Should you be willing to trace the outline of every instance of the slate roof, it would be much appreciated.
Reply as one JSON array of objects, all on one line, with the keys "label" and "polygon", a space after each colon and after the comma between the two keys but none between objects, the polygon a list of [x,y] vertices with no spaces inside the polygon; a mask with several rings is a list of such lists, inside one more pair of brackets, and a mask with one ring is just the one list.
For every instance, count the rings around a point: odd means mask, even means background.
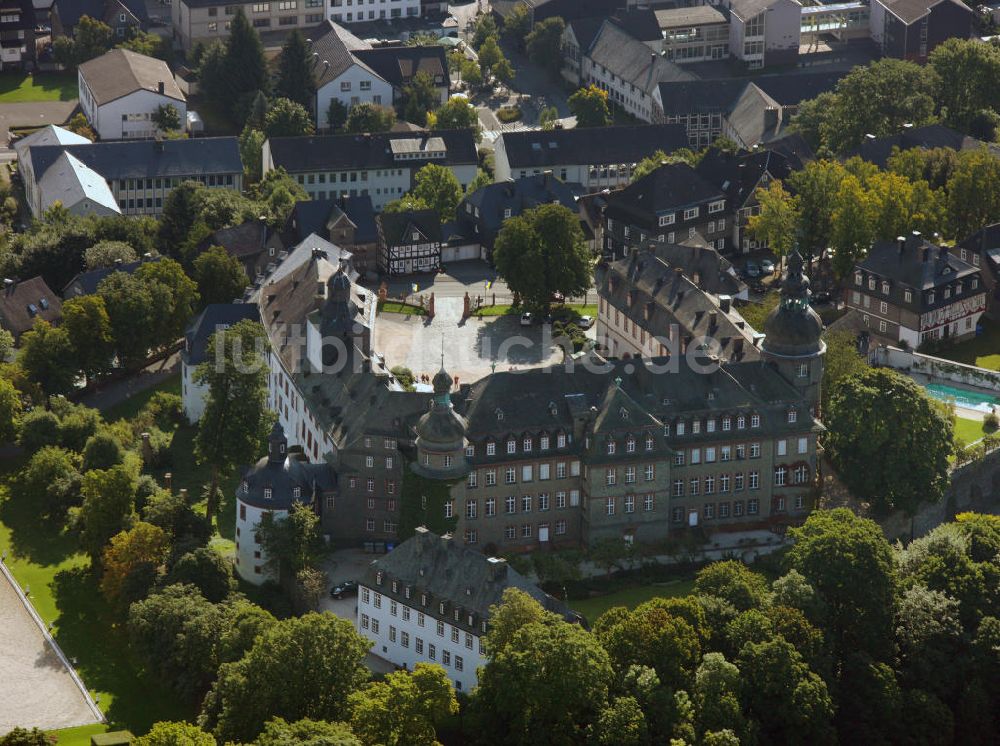
[{"label": "slate roof", "polygon": [[[315,53],[314,77],[317,89],[338,77],[358,61],[353,52],[370,48],[370,44],[354,35],[344,27],[330,21],[325,22],[307,31],[304,35],[313,42],[309,52]],[[367,65],[360,63],[362,67],[377,75]]]},{"label": "slate roof", "polygon": [[732,0],[730,7],[732,12],[740,19],[746,21],[767,10],[778,4],[782,0]]},{"label": "slate roof", "polygon": [[227,328],[243,320],[260,321],[259,307],[252,303],[229,303],[227,304],[208,304],[185,331],[185,344],[182,354],[185,363],[190,366],[198,365],[206,359],[209,342],[213,334],[221,328]]},{"label": "slate roof", "polygon": [[377,237],[374,210],[370,195],[359,195],[335,199],[298,201],[293,207],[285,226],[285,235],[291,242],[296,243],[309,234],[314,233],[328,238],[327,223],[341,215],[345,216],[356,226],[355,242],[359,244],[374,243]]},{"label": "slate roof", "polygon": [[886,2],[882,0],[878,0],[891,14],[907,25],[911,25],[930,13],[931,9],[942,2],[950,2],[964,9],[971,14],[973,10],[966,4],[955,0],[890,0]]},{"label": "slate roof", "polygon": [[750,81],[781,106],[794,106],[805,100],[814,98],[821,93],[833,90],[841,78],[848,74],[844,69],[834,71],[802,72],[760,76]]},{"label": "slate roof", "polygon": [[[274,165],[283,167],[290,173],[353,169],[394,168],[404,167],[417,170],[428,161],[443,165],[467,165],[479,163],[474,133],[468,129],[456,130],[442,130],[425,133],[392,133],[348,134],[324,136],[272,138],[268,140]],[[421,159],[398,161],[393,158],[392,143],[406,140],[414,140],[421,144],[430,138],[441,138],[446,148],[446,158]]]},{"label": "slate roof", "polygon": [[736,361],[758,359],[759,351],[754,345],[754,331],[731,306],[728,314],[723,312],[715,298],[698,287],[680,266],[673,266],[649,251],[639,250],[605,267],[597,279],[598,293],[606,302],[652,336],[670,338],[671,326],[677,325],[683,338],[693,339],[704,336],[715,339],[720,345],[723,359]]},{"label": "slate roof", "polygon": [[669,163],[660,166],[645,176],[622,189],[609,195],[606,213],[609,217],[620,219],[635,217],[648,221],[654,219],[657,214],[726,197],[721,187],[706,180],[686,163]]},{"label": "slate roof", "polygon": [[730,200],[730,207],[737,208],[747,203],[753,196],[764,174],[768,173],[774,179],[782,180],[788,177],[792,170],[787,158],[779,152],[768,149],[760,149],[750,153],[745,152],[737,154],[723,152],[713,148],[708,150],[696,167],[697,173],[711,183],[719,186]]},{"label": "slate roof", "polygon": [[399,212],[386,212],[378,214],[375,219],[380,243],[389,246],[414,243],[409,235],[411,230],[417,230],[423,235],[417,243],[434,242],[439,243],[442,239],[442,232],[440,218],[435,210],[427,209]]},{"label": "slate roof", "polygon": [[143,263],[159,261],[162,257],[156,256],[150,258],[108,267],[102,267],[78,273],[63,289],[63,296],[67,298],[82,295],[88,295],[96,293],[100,282],[110,275],[116,272],[134,273]]},{"label": "slate roof", "polygon": [[52,151],[53,160],[40,169],[37,161],[33,161],[34,172],[42,198],[41,205],[43,211],[49,208],[57,199],[68,209],[86,199],[103,207],[110,213],[120,213],[120,208],[103,176],[83,162],[73,154],[58,146],[48,146],[31,150],[32,157],[36,150],[47,150]]},{"label": "slate roof", "polygon": [[656,13],[649,9],[637,9],[628,11],[620,11],[611,16],[611,22],[618,26],[631,37],[643,42],[660,41],[662,37]]},{"label": "slate roof", "polygon": [[980,255],[980,267],[985,269],[995,278],[1000,278],[1000,222],[989,225],[960,242],[959,247]]},{"label": "slate roof", "polygon": [[163,95],[181,102],[187,100],[179,88],[168,66],[164,61],[123,49],[113,49],[99,57],[81,64],[78,69],[94,97],[97,106],[103,105],[139,90],[145,90],[157,93],[160,82],[165,86]]},{"label": "slate roof", "polygon": [[31,329],[36,319],[40,318],[52,324],[57,324],[61,319],[62,302],[59,298],[44,281],[40,275],[27,280],[5,284],[0,291],[0,323],[17,339],[25,332]]},{"label": "slate roof", "polygon": [[248,220],[238,225],[219,229],[203,240],[199,247],[203,249],[207,249],[212,246],[221,246],[230,255],[238,258],[242,258],[259,254],[265,250],[271,237],[271,232],[266,222],[262,220]]},{"label": "slate roof", "polygon": [[746,290],[746,286],[736,274],[732,264],[713,247],[654,242],[651,246],[653,254],[673,267],[680,267],[686,276],[704,291],[713,295],[725,295],[736,296]]},{"label": "slate roof", "polygon": [[562,165],[579,165],[595,163],[637,163],[657,150],[669,153],[688,146],[686,128],[679,124],[654,124],[648,125],[542,130],[530,130],[502,133],[503,145],[511,168],[543,168]]},{"label": "slate roof", "polygon": [[[505,219],[505,210],[509,210],[512,217],[537,206],[556,202],[577,213],[577,206],[572,189],[549,173],[534,175],[502,183],[495,183],[482,187],[466,197],[458,206],[457,222],[463,231],[474,235],[484,244],[491,246]],[[469,212],[466,205],[473,206],[473,213]]]},{"label": "slate roof", "polygon": [[981,147],[987,147],[1000,158],[1000,146],[984,142],[941,124],[933,124],[920,127],[904,127],[899,134],[880,138],[866,138],[859,149],[849,154],[848,157],[855,155],[884,169],[887,165],[893,149],[906,150],[913,148],[933,149],[938,148],[946,148],[958,151],[977,149]]},{"label": "slate roof", "polygon": [[[105,18],[107,5],[105,0],[54,0],[52,5],[57,11],[61,23],[66,27],[75,27],[82,16],[86,15],[96,19],[101,19]],[[148,24],[149,18],[145,3],[140,0],[120,0],[130,13],[136,17],[144,27]]]},{"label": "slate roof", "polygon": [[243,169],[237,138],[232,137],[198,138],[159,141],[153,140],[112,141],[65,146],[37,146],[29,150],[36,179],[47,170],[64,150],[108,180],[133,178],[184,177],[214,174],[242,174]]},{"label": "slate roof", "polygon": [[20,158],[24,158],[29,148],[53,145],[65,145],[88,144],[92,141],[84,137],[61,127],[53,125],[48,125],[15,142],[13,148]]},{"label": "slate roof", "polygon": [[435,84],[441,86],[450,86],[450,80],[445,47],[437,45],[419,46],[388,46],[355,51],[355,57],[396,88],[401,88],[408,83],[417,72],[427,72],[432,78],[443,77],[443,82]]},{"label": "slate roof", "polygon": [[[322,494],[336,491],[337,482],[336,475],[326,463],[313,464],[287,452],[287,440],[280,424],[276,422],[269,437],[269,455],[262,458],[254,465],[244,470],[236,495],[240,502],[259,508],[274,510],[290,510],[295,503],[310,505],[318,501]],[[279,443],[282,447],[281,452],[274,446]],[[295,496],[295,488],[299,488],[299,496]]]},{"label": "slate roof", "polygon": [[[875,243],[870,249],[866,258],[858,264],[858,268],[907,287],[919,290],[927,290],[953,282],[958,279],[978,274],[979,269],[949,252],[919,236],[911,234],[906,239],[904,252],[900,252],[897,241]],[[927,261],[923,260],[926,249]]]},{"label": "slate roof", "polygon": [[658,84],[667,81],[693,80],[694,76],[678,65],[653,52],[646,44],[633,38],[624,30],[609,20],[598,33],[585,55],[623,80],[647,94],[651,94]]},{"label": "slate roof", "polygon": [[694,113],[705,113],[728,112],[734,104],[746,86],[746,81],[741,79],[724,79],[712,81],[696,80],[660,82],[658,87],[662,110],[666,116],[673,116]]},{"label": "slate roof", "polygon": [[[490,607],[500,604],[504,590],[511,587],[520,589],[531,596],[545,608],[571,621],[576,618],[568,608],[507,565],[506,561],[489,557],[448,536],[439,536],[422,527],[417,527],[415,534],[386,555],[370,563],[364,572],[361,584],[410,605],[418,604],[425,593],[428,597],[428,604],[424,611],[433,618],[447,618],[450,623],[481,635],[481,623],[489,618]],[[392,581],[398,581],[398,592],[392,593]],[[455,608],[461,609],[458,621],[452,616]],[[444,617],[440,613],[440,602],[446,602]],[[405,587],[412,589],[408,600],[405,596]],[[468,626],[468,616],[473,614],[473,626]],[[382,583],[378,584],[379,573],[383,573]]]},{"label": "slate roof", "polygon": [[580,49],[586,51],[591,45],[593,41],[604,22],[604,18],[600,17],[587,17],[574,20],[567,24],[572,30],[573,34],[576,39]]}]

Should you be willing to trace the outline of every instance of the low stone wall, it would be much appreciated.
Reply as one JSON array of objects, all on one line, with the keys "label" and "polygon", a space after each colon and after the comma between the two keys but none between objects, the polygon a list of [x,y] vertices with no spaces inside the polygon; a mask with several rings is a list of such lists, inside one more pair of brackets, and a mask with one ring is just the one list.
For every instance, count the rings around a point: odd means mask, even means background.
[{"label": "low stone wall", "polygon": [[921,374],[935,380],[948,381],[969,386],[992,389],[1000,389],[1000,372],[948,360],[890,346],[879,346],[871,354],[871,363],[911,373]]}]

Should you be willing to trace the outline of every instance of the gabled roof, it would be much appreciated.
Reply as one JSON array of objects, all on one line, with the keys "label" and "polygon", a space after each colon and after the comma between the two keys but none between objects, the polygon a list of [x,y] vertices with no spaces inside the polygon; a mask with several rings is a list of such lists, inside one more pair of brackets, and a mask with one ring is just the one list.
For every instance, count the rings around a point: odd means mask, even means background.
[{"label": "gabled roof", "polygon": [[669,153],[689,145],[685,126],[681,124],[653,124],[647,125],[601,127],[505,132],[501,136],[509,165],[513,169],[606,163],[637,163],[658,150]]},{"label": "gabled roof", "polygon": [[237,138],[233,137],[199,138],[158,141],[153,140],[111,141],[65,146],[36,146],[29,149],[35,176],[39,179],[64,150],[108,180],[134,178],[175,177],[190,177],[204,175],[242,174],[243,167]]},{"label": "gabled roof", "polygon": [[747,21],[763,12],[768,10],[784,2],[793,2],[798,5],[800,5],[797,0],[732,0],[730,7],[733,14],[741,20]]},{"label": "gabled roof", "polygon": [[634,216],[649,220],[661,213],[725,197],[723,190],[700,176],[695,170],[685,163],[670,163],[659,166],[650,173],[621,190],[609,195],[606,213],[609,217]]},{"label": "gabled roof", "polygon": [[164,86],[162,95],[181,102],[187,100],[178,86],[168,66],[164,61],[123,49],[113,49],[103,55],[80,65],[79,71],[90,90],[98,107],[137,91],[142,90],[159,93],[159,86]]},{"label": "gabled roof", "polygon": [[611,16],[610,21],[619,27],[631,37],[642,42],[661,41],[662,37],[656,13],[649,9],[637,9],[628,11],[620,11]]},{"label": "gabled roof", "polygon": [[[57,13],[63,26],[68,28],[75,27],[84,15],[99,20],[106,18],[108,4],[105,0],[55,0],[52,4],[53,11]],[[140,0],[120,0],[123,6],[144,25],[148,22],[148,15],[144,3]]]},{"label": "gabled roof", "polygon": [[661,107],[666,117],[693,113],[727,113],[748,83],[742,79],[722,79],[713,81],[693,80],[660,82],[658,86]]},{"label": "gabled roof", "polygon": [[24,281],[7,284],[0,290],[0,319],[4,328],[12,333],[17,338],[33,326],[36,319],[40,318],[53,324],[58,323],[61,319],[62,304],[58,296],[50,289],[40,275]]},{"label": "gabled roof", "polygon": [[36,17],[35,8],[32,0],[6,0],[3,7],[4,17],[17,20],[0,20],[0,31],[9,32],[26,31],[35,27]]},{"label": "gabled roof", "polygon": [[586,51],[591,45],[593,41],[604,22],[603,17],[584,17],[572,21],[567,24],[574,36],[580,49]]},{"label": "gabled roof", "polygon": [[310,53],[315,54],[314,77],[317,89],[338,77],[356,63],[376,76],[378,75],[364,64],[359,62],[353,53],[359,50],[370,49],[370,44],[354,35],[344,27],[330,21],[325,22],[309,30],[305,34],[311,41]]},{"label": "gabled roof", "polygon": [[248,220],[238,225],[219,229],[204,239],[201,243],[201,248],[206,249],[212,246],[221,246],[229,255],[239,258],[257,255],[264,251],[267,247],[272,235],[270,228],[264,220]]},{"label": "gabled roof", "polygon": [[445,47],[437,45],[421,45],[419,46],[389,46],[358,50],[354,53],[355,57],[396,88],[402,88],[419,72],[425,72],[435,80],[440,76],[444,80],[437,85],[450,85],[450,80]]},{"label": "gabled roof", "polygon": [[120,208],[104,177],[89,167],[72,154],[57,147],[42,148],[56,151],[54,161],[44,169],[39,169],[35,163],[35,172],[39,190],[42,196],[41,207],[43,211],[52,206],[54,202],[59,201],[67,208],[71,208],[86,199],[110,213],[120,213]]},{"label": "gabled roof", "polygon": [[643,429],[649,427],[662,428],[663,423],[657,419],[644,409],[623,390],[620,384],[616,383],[607,388],[602,403],[598,409],[598,415],[594,422],[593,432],[597,434],[618,432],[624,429]]},{"label": "gabled roof", "polygon": [[957,246],[980,255],[980,268],[988,272],[995,278],[1000,278],[1000,221],[985,227],[960,242]]},{"label": "gabled roof", "polygon": [[740,207],[751,199],[765,173],[774,179],[783,180],[790,174],[792,170],[787,159],[781,153],[767,149],[759,149],[753,152],[725,153],[711,147],[696,166],[696,171],[710,182],[719,186],[731,201],[731,206]]},{"label": "gabled roof", "polygon": [[979,273],[978,268],[919,236],[912,234],[906,238],[904,250],[900,251],[897,241],[877,241],[870,249],[866,258],[858,264],[857,268],[874,274],[882,278],[919,290],[927,290]]},{"label": "gabled roof", "polygon": [[82,295],[88,295],[96,293],[100,282],[110,275],[116,272],[134,273],[144,262],[159,261],[162,257],[156,256],[133,262],[119,264],[109,267],[102,267],[78,273],[63,289],[63,296],[67,298]]},{"label": "gabled roof", "polygon": [[376,239],[375,214],[370,195],[358,195],[336,199],[299,201],[293,207],[285,226],[286,238],[296,243],[310,233],[328,237],[327,225],[343,216],[355,226],[355,242],[359,244],[374,243]]},{"label": "gabled roof", "polygon": [[[505,219],[505,212],[509,210],[510,217],[519,215],[527,210],[543,204],[558,203],[577,213],[577,207],[573,192],[568,186],[549,173],[526,177],[502,183],[495,183],[482,187],[466,197],[458,206],[457,221],[467,233],[472,226],[478,228],[478,238],[484,244],[491,246]],[[472,205],[473,212],[469,212],[467,205]]]},{"label": "gabled roof", "polygon": [[185,332],[185,345],[182,354],[185,363],[190,366],[197,365],[206,359],[209,341],[214,333],[220,329],[227,328],[243,320],[260,321],[260,311],[255,303],[229,303],[227,304],[210,304],[198,315]]},{"label": "gabled roof", "polygon": [[[324,136],[270,138],[268,142],[274,165],[283,167],[290,173],[295,173],[349,169],[396,168],[405,167],[416,171],[428,162],[444,165],[470,165],[479,163],[474,131],[468,129],[415,133],[411,132],[399,133],[347,134]],[[394,156],[394,148],[398,151],[403,144],[413,145],[408,152],[421,152],[431,138],[443,142],[445,150],[444,158],[397,160]]]},{"label": "gabled roof", "polygon": [[440,242],[442,238],[441,222],[438,213],[434,210],[429,209],[398,212],[385,212],[376,216],[376,225],[382,242],[389,246],[414,243],[410,234],[415,231],[421,234],[420,242]]},{"label": "gabled roof", "polygon": [[709,294],[736,296],[746,290],[746,285],[739,279],[731,263],[713,247],[684,244],[675,244],[654,242],[651,246],[653,254],[671,266],[681,268],[685,275],[700,288]]},{"label": "gabled roof", "polygon": [[53,145],[67,145],[90,144],[90,140],[69,130],[53,125],[48,125],[13,143],[13,148],[20,158],[24,158],[29,148]]},{"label": "gabled roof", "polygon": [[585,55],[622,79],[647,94],[651,94],[658,84],[667,81],[691,80],[695,77],[678,65],[653,52],[646,44],[632,37],[624,30],[609,19],[601,28]]},{"label": "gabled roof", "polygon": [[929,14],[931,9],[943,2],[949,2],[956,6],[961,8],[971,15],[974,11],[966,4],[957,0],[876,0],[890,13],[906,25],[911,25]]}]

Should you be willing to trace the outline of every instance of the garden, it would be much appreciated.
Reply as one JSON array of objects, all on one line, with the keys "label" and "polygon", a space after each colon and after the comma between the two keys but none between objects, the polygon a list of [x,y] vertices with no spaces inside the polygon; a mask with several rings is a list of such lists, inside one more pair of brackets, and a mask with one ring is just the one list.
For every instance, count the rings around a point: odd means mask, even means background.
[{"label": "garden", "polygon": [[4,73],[0,78],[0,103],[15,103],[71,101],[78,97],[78,81],[75,73],[48,73],[40,74]]}]

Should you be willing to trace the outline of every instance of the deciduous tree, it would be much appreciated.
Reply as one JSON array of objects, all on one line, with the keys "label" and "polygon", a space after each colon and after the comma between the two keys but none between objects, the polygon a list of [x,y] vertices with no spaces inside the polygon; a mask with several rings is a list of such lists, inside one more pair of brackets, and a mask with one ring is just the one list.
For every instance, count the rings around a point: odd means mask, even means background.
[{"label": "deciduous tree", "polygon": [[177,131],[182,129],[182,124],[179,113],[176,107],[171,104],[160,104],[154,111],[150,118],[159,130],[163,132]]},{"label": "deciduous tree", "polygon": [[76,365],[73,344],[66,329],[52,326],[44,319],[36,318],[33,327],[21,336],[21,351],[18,362],[29,378],[40,385],[45,394],[66,394],[71,391],[78,373]]},{"label": "deciduous tree", "polygon": [[546,70],[554,77],[558,76],[562,67],[564,58],[562,51],[562,35],[565,29],[565,22],[560,16],[554,16],[545,19],[535,25],[525,40],[528,57],[533,62]]},{"label": "deciduous tree", "polygon": [[445,670],[438,665],[420,662],[415,664],[413,672],[399,671],[388,674],[383,681],[372,683],[350,695],[348,700],[352,713],[352,729],[362,742],[369,745],[419,746],[436,742],[436,726],[447,718],[457,713],[459,708],[452,685]]},{"label": "deciduous tree", "polygon": [[148,733],[132,740],[133,746],[216,746],[217,742],[213,736],[203,731],[195,725],[182,722],[156,722]]},{"label": "deciduous tree", "polygon": [[80,541],[83,548],[90,556],[93,568],[99,568],[104,549],[111,537],[130,527],[134,519],[134,500],[137,478],[135,469],[123,463],[105,471],[96,470],[87,472],[83,475],[81,488],[83,503],[79,513]]},{"label": "deciduous tree", "polygon": [[71,506],[78,505],[80,498],[80,489],[79,458],[68,450],[54,446],[46,446],[37,451],[19,474],[18,487],[20,494],[32,504],[40,517],[61,521]]},{"label": "deciduous tree", "polygon": [[422,126],[427,123],[427,114],[435,110],[439,104],[439,95],[434,85],[433,79],[426,71],[419,71],[403,89],[403,110],[405,119],[410,122]]},{"label": "deciduous tree", "polygon": [[279,717],[269,721],[254,742],[254,746],[288,746],[292,744],[299,746],[363,746],[346,723],[334,723],[306,718],[290,723]]},{"label": "deciduous tree", "polygon": [[193,264],[194,276],[202,306],[217,303],[229,303],[242,296],[246,288],[250,283],[243,265],[237,258],[228,254],[225,249],[219,246],[212,246],[196,258]]},{"label": "deciduous tree", "polygon": [[314,131],[313,121],[307,110],[301,104],[286,98],[278,98],[271,102],[264,120],[264,133],[268,138],[311,135]]},{"label": "deciduous tree", "polygon": [[984,226],[1000,220],[1000,158],[984,148],[960,153],[953,173],[947,184],[948,233],[958,240],[970,235]]},{"label": "deciduous tree", "polygon": [[102,593],[107,601],[112,604],[117,604],[121,599],[126,582],[133,573],[146,569],[154,571],[166,560],[169,549],[169,541],[165,532],[158,527],[138,520],[134,526],[113,536],[104,550],[102,563],[103,571],[100,583]]},{"label": "deciduous tree", "polygon": [[414,175],[414,186],[411,193],[414,199],[422,201],[439,214],[442,222],[453,220],[455,216],[455,210],[462,198],[463,192],[460,184],[457,178],[450,169],[432,163],[424,166]]},{"label": "deciduous tree", "polygon": [[437,129],[473,129],[478,131],[479,126],[478,111],[465,98],[453,98],[444,104],[435,112]]},{"label": "deciduous tree", "polygon": [[749,218],[748,225],[749,230],[754,237],[763,242],[779,257],[783,259],[795,246],[797,238],[797,227],[800,220],[800,216],[797,198],[786,191],[780,180],[772,180],[766,188],[757,188],[756,197],[761,211]]},{"label": "deciduous tree", "polygon": [[396,120],[395,111],[372,103],[365,102],[354,105],[347,116],[344,128],[347,132],[358,133],[369,133],[386,132],[392,129]]},{"label": "deciduous tree", "polygon": [[592,127],[607,126],[611,124],[612,118],[607,102],[608,96],[607,92],[594,85],[585,88],[581,88],[569,97],[568,102],[571,111],[576,117],[577,127]]},{"label": "deciduous tree", "polygon": [[294,504],[286,517],[278,517],[269,512],[262,516],[255,533],[255,538],[265,552],[269,569],[279,573],[284,577],[293,578],[302,570],[316,563],[317,559],[323,555],[326,547],[317,515],[309,506],[301,503]]},{"label": "deciduous tree", "polygon": [[112,367],[115,343],[112,334],[112,326],[102,297],[96,293],[68,299],[64,304],[62,326],[68,335],[73,351],[73,361],[87,379],[98,377],[110,371]]}]

